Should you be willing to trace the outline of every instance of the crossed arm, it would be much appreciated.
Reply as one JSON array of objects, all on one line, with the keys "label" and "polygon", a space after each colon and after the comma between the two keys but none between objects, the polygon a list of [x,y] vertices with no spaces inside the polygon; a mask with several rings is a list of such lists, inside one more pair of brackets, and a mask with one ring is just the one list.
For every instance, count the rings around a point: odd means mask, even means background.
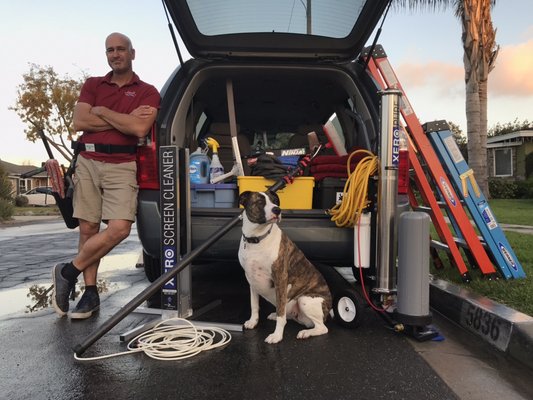
[{"label": "crossed arm", "polygon": [[78,102],[75,107],[74,112],[73,124],[76,131],[83,131],[96,132],[111,129],[116,129],[124,134],[139,137],[143,137],[146,135],[156,119],[157,109],[147,105],[142,105],[138,107],[129,114],[119,113],[102,106],[92,106],[88,103]]}]

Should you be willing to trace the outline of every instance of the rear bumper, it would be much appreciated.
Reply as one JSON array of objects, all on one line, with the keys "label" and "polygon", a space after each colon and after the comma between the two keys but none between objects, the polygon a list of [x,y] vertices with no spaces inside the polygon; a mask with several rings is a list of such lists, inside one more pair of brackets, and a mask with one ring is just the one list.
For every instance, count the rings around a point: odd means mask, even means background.
[{"label": "rear bumper", "polygon": [[[340,266],[353,266],[353,228],[338,228],[322,210],[284,210],[282,220],[281,227],[311,261]],[[161,236],[160,232],[159,191],[139,191],[137,222],[137,229],[144,251],[154,258],[159,258]],[[212,208],[192,208],[191,213],[191,240],[193,249],[207,240],[210,236],[240,213],[241,209],[233,208],[216,209]],[[198,257],[197,262],[229,261],[236,261],[241,235],[241,227],[237,225],[206,250]]]}]

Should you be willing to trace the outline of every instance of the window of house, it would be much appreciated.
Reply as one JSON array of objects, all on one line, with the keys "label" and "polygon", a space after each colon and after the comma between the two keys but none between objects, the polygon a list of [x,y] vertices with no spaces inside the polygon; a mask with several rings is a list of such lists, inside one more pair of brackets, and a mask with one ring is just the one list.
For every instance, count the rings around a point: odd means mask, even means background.
[{"label": "window of house", "polygon": [[29,179],[20,179],[19,182],[19,192],[22,194],[26,192],[31,189],[31,180]]},{"label": "window of house", "polygon": [[513,160],[512,159],[512,148],[501,148],[499,149],[494,149],[494,176],[512,176],[513,172],[512,165]]}]

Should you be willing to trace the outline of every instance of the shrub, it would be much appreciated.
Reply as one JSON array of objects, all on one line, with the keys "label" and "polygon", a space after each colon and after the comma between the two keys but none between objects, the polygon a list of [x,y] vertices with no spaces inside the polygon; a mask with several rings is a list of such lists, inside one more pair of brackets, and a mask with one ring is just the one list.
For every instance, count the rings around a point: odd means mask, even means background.
[{"label": "shrub", "polygon": [[14,211],[13,207],[11,194],[12,188],[10,183],[4,170],[0,166],[0,221],[8,219],[12,216]]},{"label": "shrub", "polygon": [[490,197],[497,199],[511,199],[516,198],[517,192],[517,185],[515,182],[507,180],[496,178],[489,178],[489,185]]},{"label": "shrub", "polygon": [[28,205],[29,201],[27,197],[23,195],[17,195],[15,199],[15,205],[18,207],[24,207]]},{"label": "shrub", "polygon": [[533,178],[523,181],[517,181],[516,183],[517,187],[516,194],[516,198],[527,199],[533,199]]},{"label": "shrub", "polygon": [[9,200],[4,198],[0,198],[0,221],[6,220],[11,218],[14,212],[14,207],[12,201]]}]

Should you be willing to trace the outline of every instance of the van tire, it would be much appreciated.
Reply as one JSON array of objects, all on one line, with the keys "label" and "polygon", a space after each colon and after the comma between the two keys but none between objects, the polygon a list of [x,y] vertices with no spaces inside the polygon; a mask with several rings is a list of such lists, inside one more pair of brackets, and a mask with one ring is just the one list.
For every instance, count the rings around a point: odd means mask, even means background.
[{"label": "van tire", "polygon": [[144,251],[143,252],[143,256],[144,268],[145,274],[149,282],[153,282],[161,276],[161,267],[159,258],[155,258],[151,256]]}]

